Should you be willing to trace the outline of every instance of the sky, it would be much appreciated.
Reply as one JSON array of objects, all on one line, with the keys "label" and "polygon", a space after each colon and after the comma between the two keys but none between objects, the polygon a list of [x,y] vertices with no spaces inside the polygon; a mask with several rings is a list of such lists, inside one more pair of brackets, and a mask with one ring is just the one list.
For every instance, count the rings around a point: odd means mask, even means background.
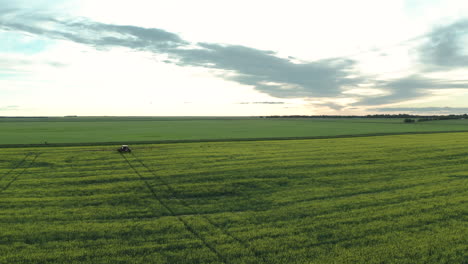
[{"label": "sky", "polygon": [[271,115],[353,115],[410,113],[415,114],[468,114],[468,0],[338,0],[316,1],[304,0],[270,1],[170,0],[0,0],[0,116],[248,116]]}]

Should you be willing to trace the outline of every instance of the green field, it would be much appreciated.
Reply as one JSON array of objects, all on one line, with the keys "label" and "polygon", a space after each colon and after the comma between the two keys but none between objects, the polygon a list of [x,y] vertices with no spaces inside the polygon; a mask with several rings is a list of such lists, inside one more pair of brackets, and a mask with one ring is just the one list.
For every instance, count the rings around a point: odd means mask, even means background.
[{"label": "green field", "polygon": [[[276,141],[180,143],[176,144],[136,145],[132,154],[119,155],[113,146],[27,148],[2,148],[0,154],[0,263],[338,263],[468,263],[468,133],[438,134]],[[332,133],[341,133],[335,121],[313,121],[308,123],[310,131],[325,124],[329,127],[336,126]],[[262,129],[274,124],[261,121],[241,120],[258,126],[259,136],[269,132]],[[413,126],[384,121],[380,126],[404,129]],[[356,129],[375,128],[373,123],[352,123]],[[218,125],[229,128],[223,136],[232,136],[228,119]],[[425,126],[450,129],[449,122]],[[110,122],[118,128],[108,134],[124,135],[118,124]],[[149,128],[134,138],[153,134]],[[300,122],[302,126],[306,121],[284,120],[282,124]],[[6,125],[18,130],[22,123]],[[191,136],[185,130],[176,136]],[[35,142],[39,137],[30,137],[27,142]],[[155,121],[153,128],[165,127]],[[286,131],[270,132],[283,135]],[[118,140],[118,136],[103,139]],[[129,125],[128,130],[137,129]]]},{"label": "green field", "polygon": [[262,138],[308,138],[353,135],[365,135],[453,131],[468,131],[468,120],[453,120],[422,122],[413,124],[405,124],[402,119],[347,118],[331,119],[277,119],[221,117],[217,118],[209,118],[159,117],[79,117],[75,118],[0,118],[0,145],[11,144],[33,144],[76,143],[101,143],[105,142],[128,143],[142,142],[151,143],[170,140],[206,140],[219,139],[224,140]]}]

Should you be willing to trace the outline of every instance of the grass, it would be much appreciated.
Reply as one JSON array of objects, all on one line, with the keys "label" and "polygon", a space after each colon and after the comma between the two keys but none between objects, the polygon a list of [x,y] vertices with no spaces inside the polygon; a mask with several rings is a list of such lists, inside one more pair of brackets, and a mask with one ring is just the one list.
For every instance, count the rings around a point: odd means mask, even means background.
[{"label": "grass", "polygon": [[110,142],[119,143],[152,142],[172,140],[228,140],[232,139],[324,137],[362,134],[366,135],[452,131],[468,131],[468,120],[453,120],[424,122],[413,124],[405,124],[402,119],[368,119],[364,118],[346,119],[272,119],[250,118],[196,118],[104,117],[72,118],[0,118],[0,145],[18,144],[91,143]]},{"label": "grass", "polygon": [[135,146],[133,154],[120,155],[110,146],[1,149],[0,158],[0,263],[468,263],[468,133],[439,134],[282,141],[222,142],[146,145]]}]

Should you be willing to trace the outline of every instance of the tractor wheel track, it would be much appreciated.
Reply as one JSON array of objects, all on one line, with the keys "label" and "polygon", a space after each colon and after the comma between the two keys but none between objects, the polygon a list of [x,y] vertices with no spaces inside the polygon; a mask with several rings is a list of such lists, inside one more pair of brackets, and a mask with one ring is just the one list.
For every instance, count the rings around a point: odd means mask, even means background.
[{"label": "tractor wheel track", "polygon": [[11,174],[11,173],[22,165],[31,154],[32,156],[32,153],[27,153],[23,158],[16,166],[11,169],[6,173],[0,177],[0,181],[4,178]]},{"label": "tractor wheel track", "polygon": [[[19,165],[13,169],[16,169],[24,163],[29,156],[34,155],[33,159],[30,162],[28,166],[24,167],[22,171],[21,171],[8,182],[4,187],[0,189],[0,193],[6,190],[22,175],[23,175],[26,170],[29,169],[39,156],[41,154],[34,154],[28,153]],[[3,177],[2,178],[3,180]]]},{"label": "tractor wheel track", "polygon": [[155,199],[174,217],[176,217],[184,226],[184,227],[203,243],[205,247],[207,247],[210,251],[216,255],[219,260],[223,263],[230,263],[223,255],[207,242],[207,240],[198,232],[182,217],[174,212],[162,199],[148,182],[141,174],[131,163],[123,153],[119,154],[123,157],[131,169],[137,174],[139,178],[146,186],[152,194]]},{"label": "tractor wheel track", "polygon": [[167,182],[159,176],[140,159],[132,152],[131,155],[157,179],[170,191],[176,201],[177,201],[181,204],[187,208],[193,213],[192,215],[200,216],[204,219],[211,225],[241,245],[247,250],[251,253],[257,258],[262,259],[266,264],[267,260],[262,257],[260,253],[252,248],[249,243],[244,241],[233,234],[224,228],[220,226],[215,223],[204,214],[200,213],[186,202],[178,198],[177,197],[178,192]]}]

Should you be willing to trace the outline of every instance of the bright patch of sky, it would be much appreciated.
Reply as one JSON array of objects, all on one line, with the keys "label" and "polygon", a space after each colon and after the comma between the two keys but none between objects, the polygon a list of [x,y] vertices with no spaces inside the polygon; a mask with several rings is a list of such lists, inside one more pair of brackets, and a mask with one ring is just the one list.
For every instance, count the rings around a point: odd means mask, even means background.
[{"label": "bright patch of sky", "polygon": [[291,0],[287,1],[259,1],[175,0],[171,1],[51,0],[28,1],[24,0],[0,0],[0,115],[216,115],[371,114],[383,109],[405,109],[421,107],[456,107],[458,112],[468,101],[468,80],[464,77],[468,72],[468,2],[457,0],[409,0],[381,1],[369,0],[347,1],[338,0],[320,1]]},{"label": "bright patch of sky", "polygon": [[44,51],[51,41],[42,39],[36,37],[30,36],[24,34],[12,32],[0,32],[0,40],[1,38],[0,47],[0,53],[19,53],[23,54],[32,55]]}]

